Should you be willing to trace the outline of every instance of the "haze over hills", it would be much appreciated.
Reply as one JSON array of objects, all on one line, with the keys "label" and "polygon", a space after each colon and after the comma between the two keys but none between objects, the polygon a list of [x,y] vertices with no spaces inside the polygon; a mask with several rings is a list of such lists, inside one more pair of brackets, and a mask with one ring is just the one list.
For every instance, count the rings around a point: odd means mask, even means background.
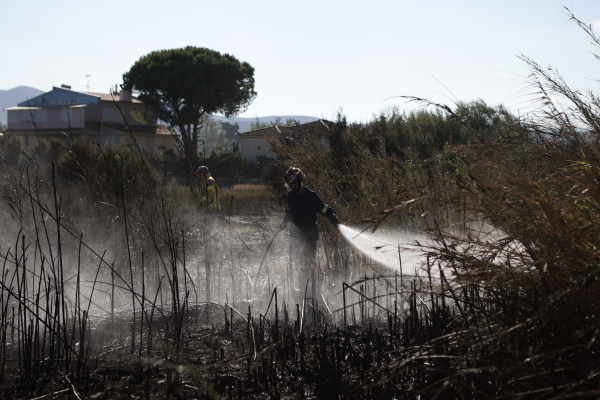
[{"label": "haze over hills", "polygon": [[284,116],[268,116],[264,117],[244,118],[233,118],[229,120],[223,116],[215,115],[211,118],[219,122],[228,122],[235,125],[236,122],[239,126],[239,133],[250,131],[252,123],[265,123],[269,124],[274,122],[279,118],[284,124],[288,119],[292,119],[302,124],[312,122],[320,119],[320,118],[309,116],[290,115]]},{"label": "haze over hills", "polygon": [[[43,93],[44,91],[31,87],[25,86],[20,86],[7,90],[0,90],[0,123],[7,125],[7,114],[5,110],[7,108],[16,106],[19,103]],[[292,119],[302,123],[307,123],[320,119],[316,117],[293,115],[257,117],[251,118],[236,118],[228,119],[222,116],[214,115],[213,119],[219,122],[228,122],[235,125],[237,123],[239,126],[239,132],[246,132],[251,130],[251,124],[257,122],[270,124],[278,118],[285,123],[288,119]]]},{"label": "haze over hills", "polygon": [[7,114],[5,110],[7,108],[15,106],[20,102],[25,101],[34,97],[40,94],[44,93],[44,91],[31,87],[25,86],[20,86],[7,90],[0,90],[0,121],[3,125],[7,125]]}]

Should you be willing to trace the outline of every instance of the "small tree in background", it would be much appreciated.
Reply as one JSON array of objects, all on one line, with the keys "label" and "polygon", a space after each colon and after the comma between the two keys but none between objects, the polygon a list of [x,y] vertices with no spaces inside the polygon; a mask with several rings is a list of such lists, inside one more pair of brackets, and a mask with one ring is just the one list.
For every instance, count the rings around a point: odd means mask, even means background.
[{"label": "small tree in background", "polygon": [[285,122],[283,121],[281,117],[276,117],[274,121],[266,122],[261,122],[257,117],[256,122],[251,122],[251,130],[255,130],[269,127],[277,125],[278,126],[295,126],[300,124],[300,122],[292,118],[287,118]]},{"label": "small tree in background", "polygon": [[233,124],[226,122],[219,122],[221,126],[221,127],[225,132],[225,136],[228,140],[233,141],[238,141],[237,134],[239,131],[239,125],[237,122]]}]

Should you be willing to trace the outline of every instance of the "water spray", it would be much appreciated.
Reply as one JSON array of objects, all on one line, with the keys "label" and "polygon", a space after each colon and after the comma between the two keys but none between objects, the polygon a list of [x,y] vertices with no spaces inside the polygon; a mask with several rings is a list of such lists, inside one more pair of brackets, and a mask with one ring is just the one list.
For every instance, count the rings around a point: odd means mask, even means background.
[{"label": "water spray", "polygon": [[405,272],[411,275],[416,274],[417,265],[413,262],[407,262],[406,258],[403,260],[401,253],[402,248],[407,248],[407,244],[400,245],[400,243],[406,243],[408,238],[404,235],[398,234],[383,234],[375,235],[369,232],[357,230],[341,224],[338,227],[340,233],[346,240],[350,244],[368,258],[395,271],[399,271],[402,276]]}]

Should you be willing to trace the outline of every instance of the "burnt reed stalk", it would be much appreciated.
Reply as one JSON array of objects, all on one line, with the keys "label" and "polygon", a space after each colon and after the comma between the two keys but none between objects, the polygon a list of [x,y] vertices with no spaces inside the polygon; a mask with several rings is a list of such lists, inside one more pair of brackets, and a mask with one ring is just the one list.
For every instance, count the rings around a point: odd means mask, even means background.
[{"label": "burnt reed stalk", "polygon": [[[59,299],[60,307],[60,313],[56,315],[59,319],[62,313],[61,323],[58,328],[61,329],[63,336],[63,341],[68,344],[67,321],[67,303],[65,294],[64,279],[63,251],[62,247],[61,232],[61,207],[57,197],[55,162],[52,159],[52,187],[54,202],[57,240],[58,262],[58,285],[60,285],[60,295]],[[65,367],[68,371],[69,365],[69,361],[70,355],[65,346],[64,351]],[[59,345],[59,354],[60,352],[60,343]]]},{"label": "burnt reed stalk", "polygon": [[[141,275],[142,283],[141,281],[142,289],[141,300],[140,325],[139,349],[139,357],[141,358],[143,347],[143,333],[144,327],[145,305],[145,297],[146,293],[145,289],[145,276],[144,269],[145,271],[144,257],[144,253],[142,250],[141,259]],[[135,312],[134,317],[135,319]]]},{"label": "burnt reed stalk", "polygon": [[122,164],[120,170],[121,186],[121,195],[125,232],[125,240],[127,251],[129,272],[130,274],[131,289],[132,303],[132,313],[131,344],[131,354],[134,354],[135,350],[136,330],[136,320],[135,316],[136,306],[135,285],[133,274],[133,267],[131,259],[131,249],[129,239],[129,225],[127,212],[125,204],[125,192],[123,183],[123,179]]}]

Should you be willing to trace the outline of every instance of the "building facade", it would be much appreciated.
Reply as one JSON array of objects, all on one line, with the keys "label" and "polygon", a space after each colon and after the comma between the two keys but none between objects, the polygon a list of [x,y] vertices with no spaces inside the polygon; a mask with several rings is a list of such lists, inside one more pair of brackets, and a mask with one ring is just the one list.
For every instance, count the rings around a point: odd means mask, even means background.
[{"label": "building facade", "polygon": [[319,120],[308,123],[291,126],[283,126],[275,125],[264,128],[241,133],[237,133],[240,140],[240,153],[247,161],[256,162],[258,156],[265,156],[271,158],[276,158],[276,156],[272,151],[268,141],[272,138],[282,140],[289,142],[300,141],[307,135],[313,136],[327,145],[326,138],[326,134],[329,130],[332,122],[324,120]]},{"label": "building facade", "polygon": [[24,149],[37,139],[61,139],[66,146],[72,140],[77,139],[115,145],[131,143],[131,136],[125,132],[130,130],[141,150],[151,155],[156,155],[167,149],[174,149],[176,138],[162,126],[157,124],[157,119],[138,99],[125,90],[111,94],[79,92],[71,90],[69,86],[63,85],[19,104],[15,107],[7,108],[7,127],[5,134],[7,138],[16,137],[20,139]]}]

